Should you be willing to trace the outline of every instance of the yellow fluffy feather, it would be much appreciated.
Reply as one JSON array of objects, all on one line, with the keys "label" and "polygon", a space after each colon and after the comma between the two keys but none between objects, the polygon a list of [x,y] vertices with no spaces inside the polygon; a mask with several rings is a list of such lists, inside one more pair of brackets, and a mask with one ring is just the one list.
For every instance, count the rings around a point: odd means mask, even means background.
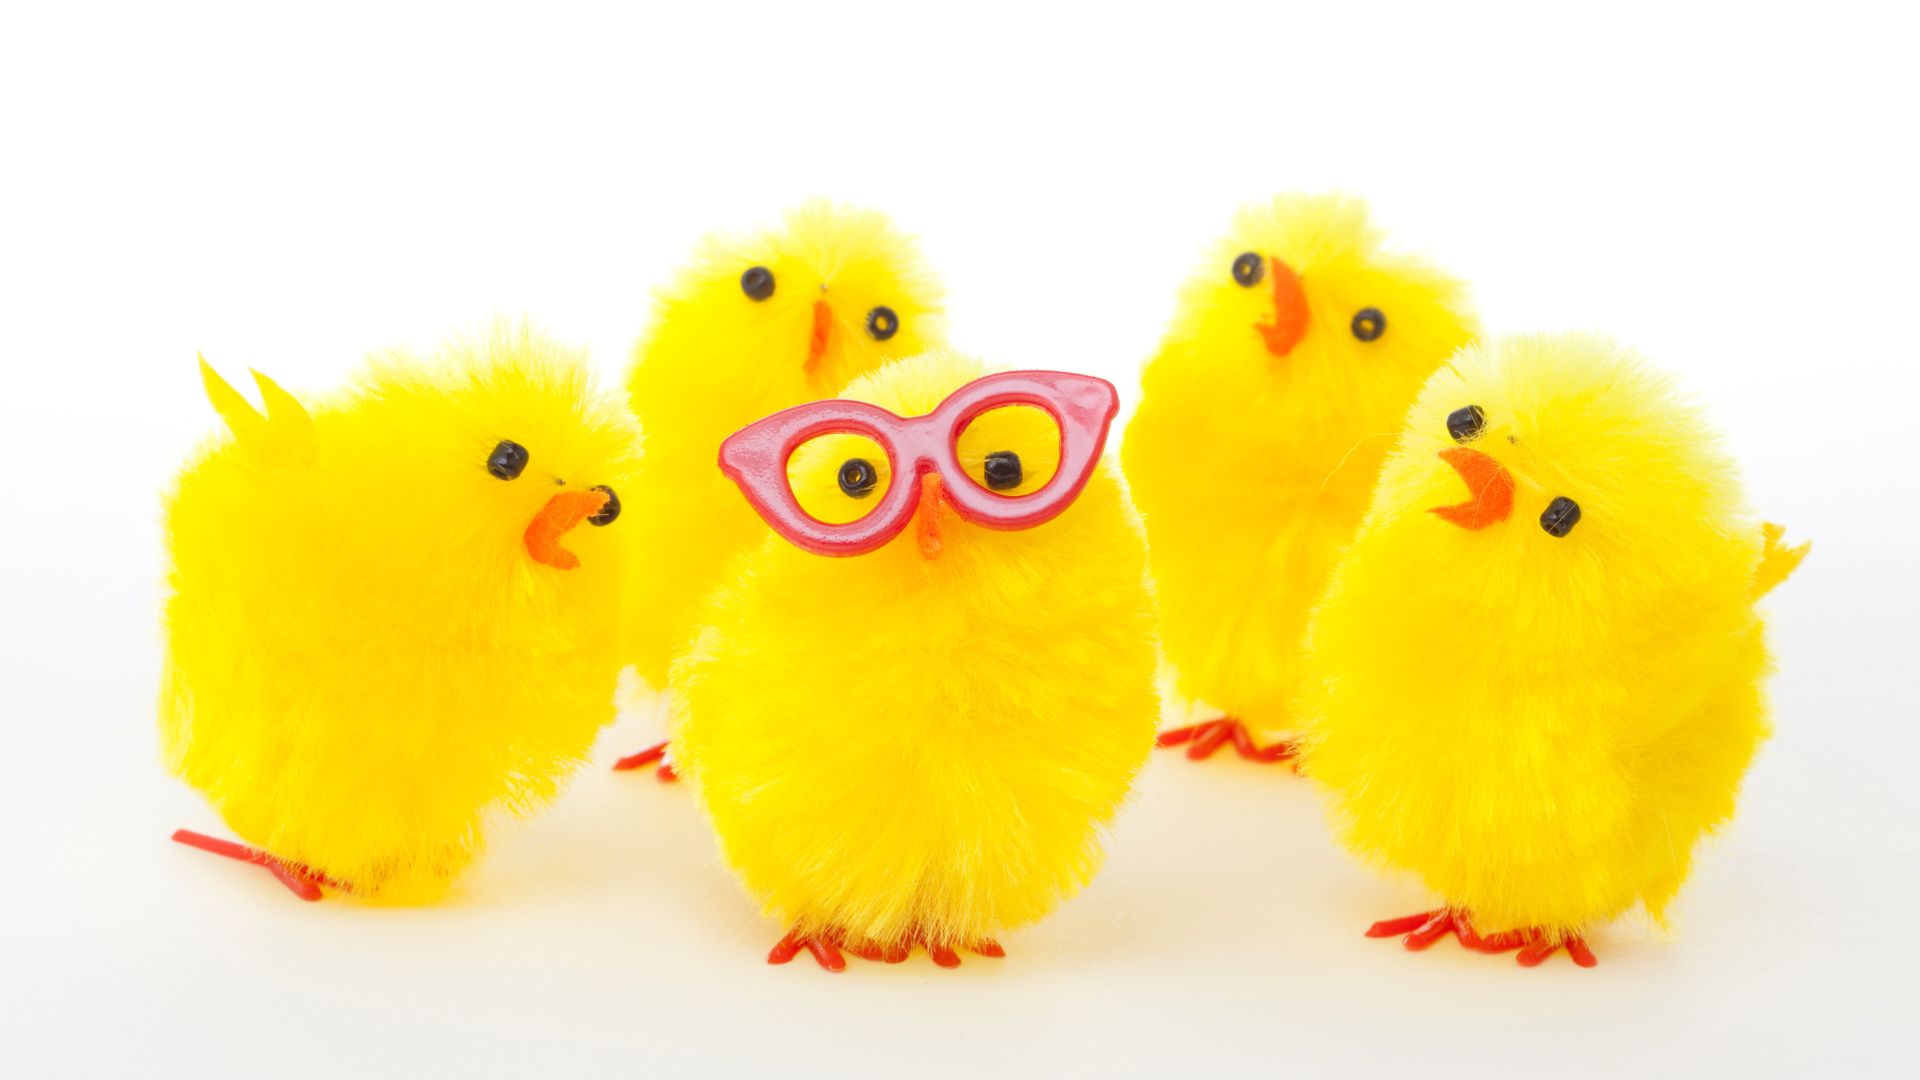
[{"label": "yellow fluffy feather", "polygon": [[1761,682],[1769,663],[1755,598],[1802,557],[1751,515],[1731,462],[1696,410],[1627,350],[1597,336],[1516,337],[1465,349],[1429,382],[1412,410],[1368,516],[1316,614],[1308,648],[1306,772],[1327,787],[1343,838],[1359,854],[1417,875],[1480,934],[1534,930],[1547,945],[1578,937],[1639,901],[1657,920],[1686,876],[1697,841],[1732,814],[1739,782],[1766,729]]},{"label": "yellow fluffy feather", "polygon": [[[637,348],[627,384],[631,407],[647,437],[648,453],[628,503],[640,519],[665,525],[629,536],[630,585],[623,620],[626,658],[654,688],[665,688],[669,659],[692,637],[695,608],[718,582],[726,562],[768,533],[715,466],[719,444],[733,431],[782,408],[835,395],[851,378],[873,370],[890,357],[910,355],[943,344],[938,285],[922,266],[914,243],[876,212],[815,202],[787,214],[784,230],[708,239],[687,269],[661,294],[651,330]],[[743,279],[756,266],[769,274],[764,285]]]},{"label": "yellow fluffy feather", "polygon": [[[167,504],[170,586],[160,724],[165,753],[175,773],[204,793],[237,835],[274,857],[371,900],[431,900],[479,852],[489,811],[525,812],[550,797],[611,714],[622,565],[615,534],[632,527],[595,488],[622,491],[631,470],[635,430],[616,400],[595,394],[579,356],[525,331],[501,330],[425,362],[395,356],[377,360],[353,387],[306,406],[256,373],[264,415],[202,362],[206,391],[232,433],[209,442],[187,463]],[[500,480],[488,468],[504,440],[527,451],[517,478]]]},{"label": "yellow fluffy feather", "polygon": [[1459,284],[1421,261],[1386,249],[1362,202],[1347,197],[1293,195],[1242,212],[1182,295],[1175,319],[1144,374],[1142,399],[1126,433],[1121,456],[1132,493],[1148,528],[1164,646],[1184,697],[1209,702],[1255,731],[1271,734],[1294,726],[1288,709],[1299,682],[1299,645],[1310,610],[1367,507],[1374,481],[1407,407],[1426,378],[1476,330]]},{"label": "yellow fluffy feather", "polygon": [[[948,518],[938,558],[924,556],[910,529],[879,550],[853,558],[818,557],[771,536],[740,563],[740,573],[705,608],[706,630],[673,668],[677,718],[673,753],[710,815],[725,857],[766,911],[798,934],[896,954],[918,941],[933,948],[986,947],[999,931],[1035,921],[1093,877],[1102,856],[1101,830],[1119,807],[1151,746],[1157,709],[1143,538],[1109,465],[1102,462],[1076,502],[1048,524],[1004,533]],[[983,372],[977,363],[949,353],[896,362],[850,384],[844,396],[918,416]],[[980,416],[960,437],[960,459],[978,477],[988,453],[1012,449],[1027,465],[1021,494],[1050,476],[1059,436],[1034,410],[1018,406]],[[880,486],[896,482],[863,437],[826,436],[798,450],[789,468],[800,503],[821,520],[847,521],[860,515],[835,482],[842,461],[855,455],[881,462]]]}]

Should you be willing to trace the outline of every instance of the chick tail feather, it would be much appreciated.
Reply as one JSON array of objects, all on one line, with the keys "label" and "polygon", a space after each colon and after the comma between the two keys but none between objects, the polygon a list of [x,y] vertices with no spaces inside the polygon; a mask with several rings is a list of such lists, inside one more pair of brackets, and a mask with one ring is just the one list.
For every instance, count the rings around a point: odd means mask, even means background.
[{"label": "chick tail feather", "polygon": [[1762,528],[1764,539],[1764,550],[1753,580],[1753,598],[1757,600],[1767,594],[1791,575],[1810,552],[1810,542],[1790,547],[1783,544],[1784,526],[1766,522]]}]

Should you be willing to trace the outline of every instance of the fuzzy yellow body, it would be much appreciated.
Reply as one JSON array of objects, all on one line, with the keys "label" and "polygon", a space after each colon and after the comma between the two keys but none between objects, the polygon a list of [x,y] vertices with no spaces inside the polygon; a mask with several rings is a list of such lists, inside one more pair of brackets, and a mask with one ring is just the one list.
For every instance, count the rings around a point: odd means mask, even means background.
[{"label": "fuzzy yellow body", "polygon": [[[715,466],[719,444],[735,430],[783,408],[836,395],[849,379],[874,369],[887,359],[942,345],[938,286],[920,264],[914,244],[877,213],[812,202],[788,214],[784,230],[745,238],[711,238],[680,277],[660,295],[652,327],[636,350],[627,385],[631,407],[646,435],[648,451],[628,504],[640,519],[663,525],[626,536],[631,573],[623,620],[625,657],[654,688],[665,688],[669,660],[692,639],[696,606],[718,583],[727,561],[755,544],[769,532]],[[771,292],[759,300],[748,294],[742,276],[756,266],[770,274]],[[870,324],[877,308],[892,312],[893,322]]]},{"label": "fuzzy yellow body", "polygon": [[[634,521],[571,529],[559,541],[580,563],[565,571],[529,557],[528,525],[557,494],[627,484],[636,447],[633,425],[615,399],[595,395],[579,356],[525,332],[504,330],[426,361],[379,359],[355,386],[305,407],[263,378],[264,418],[207,368],[208,392],[236,435],[211,440],[186,465],[166,506],[170,567],[160,729],[172,770],[204,794],[241,839],[372,900],[406,902],[432,899],[479,853],[489,812],[525,812],[549,798],[610,716],[622,562],[615,535]],[[489,454],[510,439],[531,453],[524,473],[508,482],[488,473]]]},{"label": "fuzzy yellow body", "polygon": [[[1484,933],[1537,928],[1554,940],[1578,934],[1640,902],[1657,920],[1686,876],[1696,841],[1732,814],[1738,784],[1766,730],[1761,682],[1769,663],[1755,598],[1789,571],[1805,550],[1785,550],[1748,510],[1734,468],[1696,411],[1677,397],[1670,382],[1606,339],[1572,336],[1518,337],[1464,350],[1425,387],[1383,472],[1374,505],[1315,616],[1308,652],[1306,772],[1328,788],[1343,838],[1359,854],[1416,875]],[[1431,512],[1476,495],[1441,455],[1459,445],[1484,453],[1512,478],[1511,515],[1471,530]],[[1578,523],[1560,537],[1545,530],[1541,516],[1561,497],[1578,504]],[[1464,441],[1449,432],[1449,417],[1469,405],[1484,411],[1484,428]]]},{"label": "fuzzy yellow body", "polygon": [[[1291,730],[1290,702],[1298,689],[1300,644],[1309,613],[1368,505],[1375,478],[1408,406],[1426,378],[1476,331],[1460,285],[1422,262],[1384,249],[1361,201],[1336,196],[1289,196],[1241,213],[1200,274],[1187,286],[1160,350],[1144,370],[1141,400],[1121,449],[1127,480],[1148,529],[1164,646],[1184,697],[1209,702],[1258,732]],[[1355,326],[1369,308],[1384,320],[1377,337],[1360,341]],[[1274,323],[1294,318],[1291,347],[1276,352]],[[1244,284],[1237,261],[1250,255],[1261,261],[1257,279]]]},{"label": "fuzzy yellow body", "polygon": [[[1150,750],[1158,712],[1143,538],[1109,465],[1101,463],[1078,500],[1058,517],[1029,531],[997,532],[949,518],[940,556],[924,558],[910,530],[872,554],[838,559],[813,555],[772,536],[740,563],[740,574],[715,595],[696,646],[675,663],[677,734],[671,750],[711,816],[726,859],[769,913],[802,934],[843,934],[848,944],[971,946],[1042,916],[1089,881],[1102,858],[1102,834]],[[896,363],[851,384],[846,396],[918,416],[984,371],[970,359],[934,354]],[[1049,477],[1058,434],[1020,407],[980,417],[960,438],[960,458],[974,477],[991,451],[1013,450],[1028,464],[1021,495]],[[798,451],[789,472],[802,505],[822,520],[851,520],[834,479],[841,460],[868,455],[858,436],[828,436]]]}]

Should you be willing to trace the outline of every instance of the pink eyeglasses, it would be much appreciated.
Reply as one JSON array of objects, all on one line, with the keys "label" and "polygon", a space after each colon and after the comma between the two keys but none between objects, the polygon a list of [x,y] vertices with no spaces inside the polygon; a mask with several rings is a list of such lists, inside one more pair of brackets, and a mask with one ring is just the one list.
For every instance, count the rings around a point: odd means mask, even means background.
[{"label": "pink eyeglasses", "polygon": [[[911,520],[932,477],[938,477],[944,498],[961,518],[988,528],[1018,531],[1045,523],[1070,506],[1088,482],[1118,407],[1118,393],[1110,383],[1096,377],[1049,371],[1018,371],[987,375],[960,388],[926,416],[903,418],[871,404],[839,399],[814,402],[786,409],[736,432],[722,444],[719,460],[722,471],[738,485],[752,507],[773,529],[798,547],[826,556],[851,556],[873,551],[895,538]],[[1058,467],[1041,489],[1019,496],[995,495],[965,473],[956,453],[958,438],[972,421],[990,410],[1013,405],[1034,406],[1051,415],[1060,432]],[[803,510],[788,481],[787,465],[794,452],[810,439],[829,434],[852,434],[868,437],[884,448],[894,480],[874,508],[857,520],[841,524],[824,523]]]}]

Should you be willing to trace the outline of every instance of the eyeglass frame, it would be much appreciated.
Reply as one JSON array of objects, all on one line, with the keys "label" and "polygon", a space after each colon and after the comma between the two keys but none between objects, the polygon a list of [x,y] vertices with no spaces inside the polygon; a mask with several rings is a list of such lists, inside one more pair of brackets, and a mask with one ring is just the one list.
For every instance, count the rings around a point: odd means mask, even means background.
[{"label": "eyeglass frame", "polygon": [[[1021,530],[1047,523],[1071,505],[1090,481],[1119,405],[1117,389],[1099,377],[1054,371],[1030,370],[988,374],[958,389],[926,415],[904,418],[876,405],[844,399],[819,400],[785,409],[733,433],[720,446],[719,465],[762,519],[786,540],[807,551],[830,557],[853,557],[883,547],[904,531],[920,504],[923,474],[939,475],[949,502],[960,518],[993,530]],[[1034,406],[1050,414],[1060,434],[1060,461],[1045,486],[1023,495],[1005,496],[991,492],[966,473],[958,459],[957,441],[968,425],[989,410],[1015,405]],[[793,454],[808,440],[831,434],[854,434],[873,439],[887,453],[892,482],[878,505],[856,521],[838,524],[823,522],[805,512],[791,488],[786,468]]]}]

